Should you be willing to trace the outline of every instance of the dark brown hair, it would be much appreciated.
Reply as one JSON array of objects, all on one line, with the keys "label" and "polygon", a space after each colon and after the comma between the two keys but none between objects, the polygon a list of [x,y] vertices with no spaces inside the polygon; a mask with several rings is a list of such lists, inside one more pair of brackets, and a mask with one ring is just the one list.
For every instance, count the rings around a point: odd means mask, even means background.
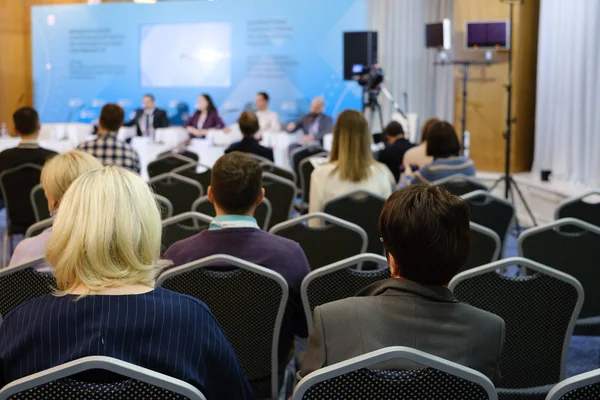
[{"label": "dark brown hair", "polygon": [[458,156],[460,151],[460,146],[456,132],[453,126],[449,123],[445,121],[438,121],[432,125],[428,131],[427,145],[426,154],[435,158],[445,158],[453,156]]},{"label": "dark brown hair", "polygon": [[34,108],[30,107],[22,107],[16,111],[13,115],[13,119],[16,131],[20,134],[24,135],[28,135],[34,133],[38,130],[39,122],[39,117],[37,112]]},{"label": "dark brown hair", "polygon": [[212,97],[208,94],[204,93],[200,95],[203,97],[204,97],[208,104],[206,112],[209,114],[213,112],[217,112],[217,109],[214,103]]},{"label": "dark brown hair", "polygon": [[253,137],[260,129],[258,120],[255,113],[251,111],[245,110],[240,116],[237,121],[241,132],[245,136]]},{"label": "dark brown hair", "polygon": [[379,229],[386,252],[392,255],[400,269],[396,272],[402,277],[424,285],[446,285],[465,263],[470,251],[469,207],[465,201],[442,188],[423,184],[414,184],[392,194],[386,202],[382,210],[379,221]]},{"label": "dark brown hair", "polygon": [[436,123],[441,121],[440,120],[436,118],[431,118],[427,120],[426,120],[423,125],[421,129],[421,142],[426,142],[428,137],[429,132],[430,128]]},{"label": "dark brown hair", "polygon": [[124,112],[123,108],[116,104],[109,103],[104,105],[101,111],[99,121],[100,126],[105,129],[111,132],[116,132],[120,129],[123,124],[124,120]]},{"label": "dark brown hair", "polygon": [[395,121],[391,121],[385,128],[383,132],[383,134],[391,137],[395,137],[399,135],[403,135],[405,134],[404,130],[402,126],[399,122]]},{"label": "dark brown hair", "polygon": [[213,167],[211,179],[211,186],[214,200],[218,206],[228,214],[245,214],[254,206],[258,199],[262,186],[262,170],[258,161],[244,153],[238,152],[233,152],[219,158]]}]

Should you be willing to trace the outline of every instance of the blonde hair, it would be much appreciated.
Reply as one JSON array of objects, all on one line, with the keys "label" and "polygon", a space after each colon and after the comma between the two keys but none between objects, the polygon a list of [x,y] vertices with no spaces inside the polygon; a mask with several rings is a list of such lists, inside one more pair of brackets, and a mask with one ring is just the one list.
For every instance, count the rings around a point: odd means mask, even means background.
[{"label": "blonde hair", "polygon": [[370,135],[367,122],[364,117],[360,112],[353,110],[345,110],[338,117],[333,132],[334,137],[330,157],[330,162],[338,162],[332,173],[339,173],[340,180],[345,180],[353,182],[358,182],[368,178],[370,175],[370,166],[375,163],[372,152]]},{"label": "blonde hair", "polygon": [[83,285],[84,293],[81,297],[104,288],[136,284],[142,284],[153,288],[160,267],[159,260],[162,230],[160,212],[149,186],[138,176],[124,169],[113,166],[87,172],[76,180],[66,192],[53,225],[53,229],[46,247],[46,261],[55,268],[55,275],[60,295],[71,294],[78,286]]},{"label": "blonde hair", "polygon": [[55,156],[46,162],[42,170],[40,182],[45,192],[51,196],[59,204],[63,196],[73,181],[86,172],[95,169],[102,168],[101,162],[90,154],[80,151],[71,151],[69,152]]}]

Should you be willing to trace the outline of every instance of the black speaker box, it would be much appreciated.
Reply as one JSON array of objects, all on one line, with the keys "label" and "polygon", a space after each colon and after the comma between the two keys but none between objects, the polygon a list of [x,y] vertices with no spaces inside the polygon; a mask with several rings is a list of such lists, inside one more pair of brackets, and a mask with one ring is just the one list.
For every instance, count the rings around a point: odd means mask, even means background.
[{"label": "black speaker box", "polygon": [[377,32],[373,31],[364,31],[362,32],[344,32],[344,80],[351,80],[353,73],[353,66],[358,64],[361,65],[369,66],[377,63],[377,51],[378,45],[377,36]]}]

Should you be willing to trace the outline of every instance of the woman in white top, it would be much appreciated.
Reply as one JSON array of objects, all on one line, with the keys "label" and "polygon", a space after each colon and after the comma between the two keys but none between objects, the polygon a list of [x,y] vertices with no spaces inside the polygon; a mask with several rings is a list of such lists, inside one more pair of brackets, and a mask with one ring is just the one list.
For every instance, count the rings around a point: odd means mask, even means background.
[{"label": "woman in white top", "polygon": [[334,139],[328,163],[318,166],[313,172],[311,176],[309,207],[309,213],[324,211],[325,202],[358,190],[363,190],[385,198],[391,195],[396,181],[386,165],[375,161],[371,148],[371,140],[367,122],[360,112],[352,110],[345,110],[339,115],[333,131]]},{"label": "woman in white top", "polygon": [[[86,172],[103,167],[100,161],[91,155],[81,151],[73,151],[58,155],[49,160],[43,167],[40,179],[48,204],[51,217],[56,213],[63,196],[73,181]],[[18,244],[11,258],[9,266],[15,266],[44,256],[46,244],[50,236],[51,228],[36,236],[25,239]],[[38,272],[50,272],[49,266],[42,264],[35,268]]]}]

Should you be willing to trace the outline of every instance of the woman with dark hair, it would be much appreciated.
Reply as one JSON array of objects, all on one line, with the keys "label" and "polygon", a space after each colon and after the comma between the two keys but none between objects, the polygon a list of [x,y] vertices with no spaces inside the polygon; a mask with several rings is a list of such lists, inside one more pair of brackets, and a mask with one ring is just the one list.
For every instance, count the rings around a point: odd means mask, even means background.
[{"label": "woman with dark hair", "polygon": [[211,97],[207,94],[202,94],[198,97],[197,110],[186,122],[184,126],[189,133],[191,138],[198,137],[205,137],[208,129],[223,129],[225,125],[220,117]]}]

